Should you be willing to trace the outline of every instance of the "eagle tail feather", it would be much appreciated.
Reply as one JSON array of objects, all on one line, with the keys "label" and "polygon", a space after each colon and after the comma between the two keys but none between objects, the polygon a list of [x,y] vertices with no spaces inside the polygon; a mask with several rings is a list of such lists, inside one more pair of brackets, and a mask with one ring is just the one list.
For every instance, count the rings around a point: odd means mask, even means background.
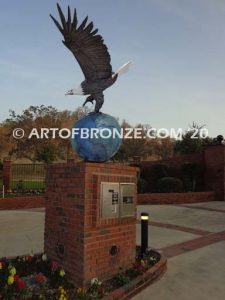
[{"label": "eagle tail feather", "polygon": [[125,73],[129,70],[130,64],[131,66],[132,61],[130,61],[126,63],[119,68],[115,74],[116,75],[120,76],[121,75]]}]

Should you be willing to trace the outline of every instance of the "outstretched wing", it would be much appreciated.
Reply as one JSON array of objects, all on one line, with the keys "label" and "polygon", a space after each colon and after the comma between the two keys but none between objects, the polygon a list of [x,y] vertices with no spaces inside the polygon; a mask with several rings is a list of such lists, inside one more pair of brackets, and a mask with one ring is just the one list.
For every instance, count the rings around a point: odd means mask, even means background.
[{"label": "outstretched wing", "polygon": [[61,19],[62,27],[59,23],[51,14],[50,16],[59,30],[62,34],[64,38],[63,42],[67,48],[71,51],[77,60],[82,70],[87,81],[93,81],[101,79],[105,79],[111,77],[112,73],[112,68],[110,62],[110,56],[107,48],[102,37],[100,35],[96,35],[98,29],[93,30],[93,24],[92,22],[87,25],[88,16],[85,18],[78,28],[78,25],[76,10],[74,10],[74,14],[73,21],[71,21],[71,16],[70,7],[68,7],[68,18],[67,22],[58,3],[57,5],[58,11]]}]

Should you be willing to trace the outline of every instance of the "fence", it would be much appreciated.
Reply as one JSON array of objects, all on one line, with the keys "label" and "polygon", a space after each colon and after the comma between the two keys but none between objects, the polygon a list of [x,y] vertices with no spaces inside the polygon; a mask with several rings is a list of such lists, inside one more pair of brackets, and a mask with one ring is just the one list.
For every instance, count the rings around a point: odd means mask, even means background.
[{"label": "fence", "polygon": [[43,164],[13,164],[12,163],[10,173],[11,171],[10,178],[10,189],[14,192],[32,192],[36,191],[41,193],[45,191],[45,176],[46,174],[45,169],[45,165]]}]

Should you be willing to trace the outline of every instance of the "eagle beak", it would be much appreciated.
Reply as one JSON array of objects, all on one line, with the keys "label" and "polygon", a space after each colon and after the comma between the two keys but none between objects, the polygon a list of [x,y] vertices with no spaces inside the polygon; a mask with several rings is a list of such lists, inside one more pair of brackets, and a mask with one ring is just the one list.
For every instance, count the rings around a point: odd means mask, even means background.
[{"label": "eagle beak", "polygon": [[73,90],[69,90],[69,91],[64,94],[66,95],[73,95]]}]

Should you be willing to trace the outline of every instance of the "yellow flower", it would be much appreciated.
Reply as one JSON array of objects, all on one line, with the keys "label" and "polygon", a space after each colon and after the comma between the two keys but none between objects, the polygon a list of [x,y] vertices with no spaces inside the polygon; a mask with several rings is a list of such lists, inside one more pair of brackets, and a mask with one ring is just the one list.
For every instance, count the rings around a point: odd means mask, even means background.
[{"label": "yellow flower", "polygon": [[78,288],[77,290],[77,294],[82,294],[83,293],[83,289],[82,288]]},{"label": "yellow flower", "polygon": [[12,285],[14,282],[14,276],[9,276],[7,281],[8,285]]},{"label": "yellow flower", "polygon": [[2,270],[3,269],[3,265],[0,261],[0,270]]},{"label": "yellow flower", "polygon": [[16,268],[15,267],[11,267],[9,270],[10,275],[14,276],[15,274],[16,276]]},{"label": "yellow flower", "polygon": [[60,277],[64,277],[65,276],[65,272],[62,268],[59,273],[59,275]]},{"label": "yellow flower", "polygon": [[145,261],[143,260],[141,260],[141,264],[144,268],[145,266]]},{"label": "yellow flower", "polygon": [[59,298],[59,300],[67,300],[67,297],[65,295],[61,294]]}]

